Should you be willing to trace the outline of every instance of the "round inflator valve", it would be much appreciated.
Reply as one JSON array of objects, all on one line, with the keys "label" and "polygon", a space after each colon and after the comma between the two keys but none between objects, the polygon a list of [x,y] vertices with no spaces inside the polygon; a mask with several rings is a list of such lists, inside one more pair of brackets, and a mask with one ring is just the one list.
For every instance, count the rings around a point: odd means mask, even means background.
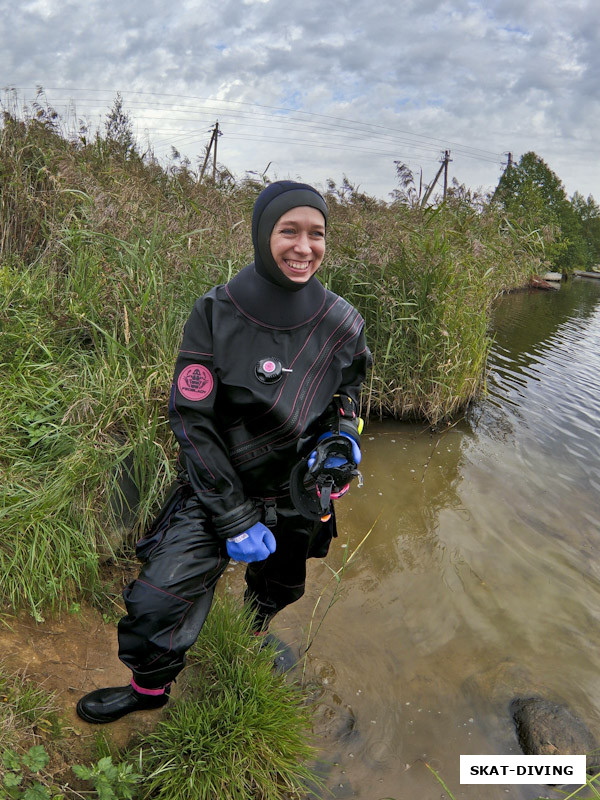
[{"label": "round inflator valve", "polygon": [[273,383],[279,381],[282,376],[283,371],[281,362],[277,359],[273,358],[264,358],[258,362],[255,368],[255,374],[260,381],[266,384]]}]

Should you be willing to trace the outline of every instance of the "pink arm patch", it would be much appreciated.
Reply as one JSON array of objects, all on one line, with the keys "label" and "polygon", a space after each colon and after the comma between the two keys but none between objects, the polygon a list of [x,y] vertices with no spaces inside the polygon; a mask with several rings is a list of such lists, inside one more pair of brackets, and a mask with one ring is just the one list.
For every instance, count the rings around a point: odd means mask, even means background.
[{"label": "pink arm patch", "polygon": [[205,399],[212,391],[214,384],[213,376],[207,368],[200,364],[192,364],[183,369],[177,380],[177,386],[180,393],[188,400],[197,401]]}]

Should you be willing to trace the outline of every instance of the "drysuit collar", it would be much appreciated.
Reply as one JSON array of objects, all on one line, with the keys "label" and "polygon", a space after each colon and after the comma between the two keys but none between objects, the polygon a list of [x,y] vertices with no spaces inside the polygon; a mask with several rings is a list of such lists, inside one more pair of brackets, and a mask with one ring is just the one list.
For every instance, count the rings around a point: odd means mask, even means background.
[{"label": "drysuit collar", "polygon": [[270,237],[277,220],[290,209],[302,206],[308,206],[318,209],[327,223],[327,207],[321,195],[308,185],[291,181],[278,181],[270,185],[259,194],[254,206],[252,225],[252,236],[256,261],[243,269],[227,284],[226,291],[236,306],[249,318],[264,325],[281,329],[290,329],[304,324],[312,319],[324,305],[326,295],[325,290],[314,274],[306,283],[296,283],[288,279],[278,267],[270,251]]},{"label": "drysuit collar", "polygon": [[259,195],[254,206],[252,222],[252,235],[255,257],[254,263],[257,273],[268,281],[292,292],[301,292],[313,280],[314,276],[305,284],[293,282],[283,274],[273,258],[270,248],[270,238],[277,220],[285,213],[293,208],[304,206],[313,207],[321,212],[327,225],[327,207],[324,200],[316,190],[306,184],[289,181],[278,181],[265,188]]},{"label": "drysuit collar", "polygon": [[228,295],[236,307],[247,317],[253,321],[276,329],[289,330],[305,324],[315,317],[323,307],[326,297],[326,292],[323,286],[313,275],[300,291],[292,292],[267,280],[257,272],[253,263],[243,268],[225,287]]}]

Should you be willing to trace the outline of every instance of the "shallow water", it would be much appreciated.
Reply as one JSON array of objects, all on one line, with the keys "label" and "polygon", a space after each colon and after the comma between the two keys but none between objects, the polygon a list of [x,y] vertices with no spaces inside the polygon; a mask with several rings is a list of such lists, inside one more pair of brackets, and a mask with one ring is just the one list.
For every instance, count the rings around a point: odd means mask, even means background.
[{"label": "shallow water", "polygon": [[[514,696],[536,693],[567,702],[598,736],[600,732],[600,567],[596,557],[600,518],[597,496],[600,485],[600,281],[575,280],[555,293],[521,293],[501,300],[494,318],[495,337],[487,397],[472,409],[467,419],[439,435],[408,424],[371,423],[363,436],[365,486],[338,503],[340,538],[326,561],[336,570],[372,527],[371,533],[344,572],[339,591],[309,651],[306,675],[318,683],[325,780],[336,798],[436,800],[447,795],[425,765],[426,761],[439,772],[456,798],[531,798],[543,794],[558,796],[546,787],[459,785],[460,753],[520,753],[507,705]],[[276,627],[282,636],[300,644],[308,638],[307,624],[314,612],[313,631],[337,584],[322,562],[311,567],[307,596],[283,614]]]}]

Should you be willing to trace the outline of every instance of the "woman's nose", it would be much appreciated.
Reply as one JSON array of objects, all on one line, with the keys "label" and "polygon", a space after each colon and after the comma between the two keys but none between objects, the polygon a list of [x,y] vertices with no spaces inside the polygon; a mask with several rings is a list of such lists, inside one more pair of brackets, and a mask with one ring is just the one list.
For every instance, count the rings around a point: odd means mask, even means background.
[{"label": "woman's nose", "polygon": [[295,243],[294,248],[297,252],[302,253],[311,253],[311,247],[309,239],[307,234],[300,234],[297,239]]}]

